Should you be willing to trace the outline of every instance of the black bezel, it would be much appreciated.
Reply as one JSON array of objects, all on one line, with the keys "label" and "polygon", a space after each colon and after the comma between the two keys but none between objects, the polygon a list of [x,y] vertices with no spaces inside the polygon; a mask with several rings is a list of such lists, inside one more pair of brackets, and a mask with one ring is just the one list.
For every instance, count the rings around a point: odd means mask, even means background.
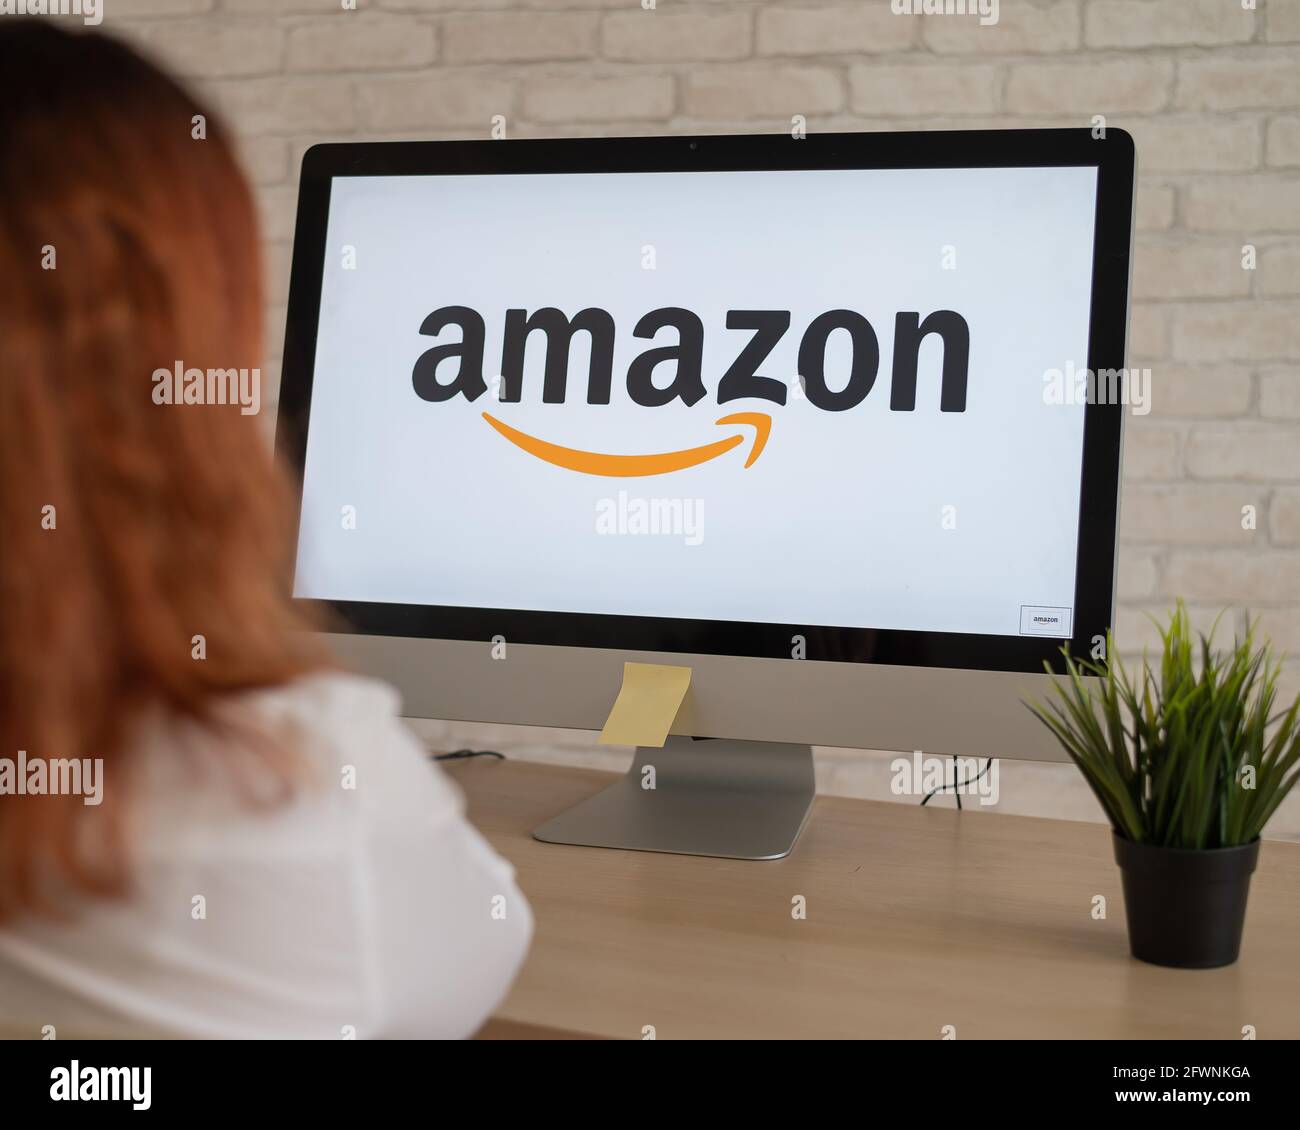
[{"label": "black bezel", "polygon": [[[324,144],[305,152],[301,173],[276,436],[276,451],[300,478],[306,449],[331,182],[334,176],[762,170],[1096,166],[1098,182],[1088,357],[1090,370],[1124,368],[1135,160],[1131,136],[1109,127],[1100,139],[1088,129],[814,134],[798,139],[783,135]],[[353,631],[372,635],[479,641],[501,635],[515,643],[789,659],[794,635],[805,636],[807,659],[1009,671],[1042,671],[1045,660],[1059,669],[1061,640],[1048,637],[980,635],[439,606],[300,600],[303,605],[332,610]],[[1072,653],[1086,655],[1111,623],[1123,405],[1086,405]]]}]

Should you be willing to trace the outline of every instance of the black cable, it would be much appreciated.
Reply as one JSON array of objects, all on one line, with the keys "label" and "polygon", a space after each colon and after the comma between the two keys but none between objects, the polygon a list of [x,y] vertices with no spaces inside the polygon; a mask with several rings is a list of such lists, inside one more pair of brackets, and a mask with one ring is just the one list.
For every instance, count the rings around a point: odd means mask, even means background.
[{"label": "black cable", "polygon": [[[985,776],[995,759],[988,758],[984,766],[975,777],[969,780],[957,781],[956,776],[956,766],[957,758],[954,754],[954,781],[950,784],[943,784],[930,791],[921,802],[921,806],[925,806],[937,793],[946,792],[950,789],[963,788],[971,784],[975,784]],[[962,808],[960,791],[956,795],[958,811]]]},{"label": "black cable", "polygon": [[491,750],[476,750],[465,748],[442,754],[433,755],[434,761],[468,759],[476,757],[491,757],[501,760],[506,760],[505,755],[499,752]]},{"label": "black cable", "polygon": [[[956,779],[956,766],[957,758],[954,754],[954,779],[951,784],[945,783],[928,792],[920,803],[924,807],[936,794],[978,783],[988,772],[995,758],[987,758],[984,766],[974,778],[960,781]],[[463,760],[478,757],[490,757],[506,761],[505,755],[495,750],[477,750],[463,748],[447,753],[434,755],[433,759],[438,761],[451,760]],[[960,791],[955,796],[958,809],[962,808]]]}]

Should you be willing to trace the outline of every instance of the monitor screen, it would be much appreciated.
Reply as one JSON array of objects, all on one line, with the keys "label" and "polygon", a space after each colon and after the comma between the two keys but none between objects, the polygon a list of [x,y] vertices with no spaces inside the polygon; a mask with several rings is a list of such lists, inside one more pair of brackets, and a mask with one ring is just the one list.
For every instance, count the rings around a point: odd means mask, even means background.
[{"label": "monitor screen", "polygon": [[1071,379],[1088,368],[1098,167],[1096,166],[836,169],[333,176],[330,186],[305,452],[295,596],[331,601],[1001,636],[1071,637],[1079,550],[1085,406]]}]

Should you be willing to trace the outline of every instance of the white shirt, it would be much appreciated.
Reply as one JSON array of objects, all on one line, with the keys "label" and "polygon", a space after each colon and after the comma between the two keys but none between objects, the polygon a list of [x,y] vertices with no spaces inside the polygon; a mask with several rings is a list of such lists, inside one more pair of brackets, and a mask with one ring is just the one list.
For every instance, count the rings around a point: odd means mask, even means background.
[{"label": "white shirt", "polygon": [[380,683],[331,673],[232,699],[230,716],[279,736],[283,745],[302,754],[303,779],[282,804],[257,803],[238,788],[238,765],[264,786],[267,774],[242,740],[171,720],[148,725],[133,755],[138,774],[130,786],[133,891],[127,900],[72,899],[72,921],[57,922],[26,915],[0,926],[0,1019],[32,1025],[34,1038],[46,1024],[100,1030],[125,1024],[185,1036],[216,1038],[464,1037],[473,1033],[503,998],[527,951],[533,920],[510,867],[465,820],[463,796],[400,723],[396,693]]}]

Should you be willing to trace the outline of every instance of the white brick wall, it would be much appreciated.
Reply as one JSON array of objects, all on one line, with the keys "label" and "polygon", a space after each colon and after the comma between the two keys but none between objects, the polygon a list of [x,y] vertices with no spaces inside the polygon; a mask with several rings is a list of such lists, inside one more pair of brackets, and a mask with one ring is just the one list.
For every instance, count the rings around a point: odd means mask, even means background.
[{"label": "white brick wall", "polygon": [[[1130,649],[1152,639],[1143,614],[1186,595],[1200,617],[1228,604],[1233,625],[1254,609],[1283,644],[1300,648],[1300,20],[1300,0],[1144,0],[1001,0],[999,24],[982,28],[974,17],[895,17],[885,0],[661,0],[648,12],[638,0],[360,0],[354,12],[335,0],[106,0],[105,28],[141,42],[217,101],[239,132],[263,208],[269,248],[272,372],[280,348],[298,158],[308,145],[327,138],[486,137],[492,115],[505,114],[511,136],[789,130],[791,115],[804,114],[811,130],[1086,124],[1099,112],[1136,135],[1140,159],[1131,355],[1154,370],[1153,413],[1132,421],[1126,458],[1119,629]],[[1258,529],[1242,531],[1240,507],[1258,506]],[[1240,249],[1257,246],[1258,270],[1242,270]],[[510,741],[573,744],[580,739],[550,735]],[[455,741],[464,730],[440,728],[440,740]]]}]

